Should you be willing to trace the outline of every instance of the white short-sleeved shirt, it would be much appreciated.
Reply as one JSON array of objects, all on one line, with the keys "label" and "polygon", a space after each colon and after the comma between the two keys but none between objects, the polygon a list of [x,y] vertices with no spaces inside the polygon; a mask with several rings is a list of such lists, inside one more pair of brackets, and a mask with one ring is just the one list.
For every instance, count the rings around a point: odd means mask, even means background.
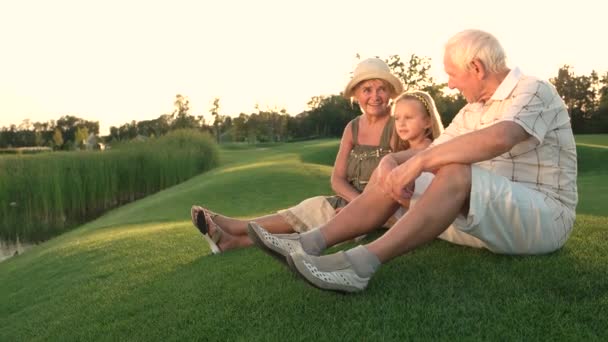
[{"label": "white short-sleeved shirt", "polygon": [[457,136],[481,129],[502,121],[512,121],[520,125],[532,137],[514,146],[509,152],[489,160],[475,163],[479,166],[546,195],[562,204],[574,215],[578,199],[576,182],[577,172],[577,164],[576,147],[566,106],[553,85],[546,81],[523,75],[518,68],[513,68],[490,99],[484,103],[471,103],[462,108],[441,136],[434,140],[433,145],[441,144]]}]

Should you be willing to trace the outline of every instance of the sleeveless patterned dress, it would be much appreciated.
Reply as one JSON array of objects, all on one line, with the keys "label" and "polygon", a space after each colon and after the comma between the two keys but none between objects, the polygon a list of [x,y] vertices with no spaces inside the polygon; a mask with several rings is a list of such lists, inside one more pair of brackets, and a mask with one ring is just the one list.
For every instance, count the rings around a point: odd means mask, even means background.
[{"label": "sleeveless patterned dress", "polygon": [[[379,145],[361,145],[358,141],[359,122],[362,116],[359,116],[351,121],[352,134],[353,138],[353,147],[349,154],[347,162],[347,180],[352,186],[360,192],[365,188],[373,172],[378,165],[383,156],[391,152],[390,142],[394,129],[394,121],[393,116],[388,120],[383,130]],[[343,207],[348,203],[344,198],[335,195],[333,196],[318,196],[307,199],[295,206],[278,212],[294,229],[297,232],[303,232],[317,227],[329,221],[335,214],[335,209]]]}]

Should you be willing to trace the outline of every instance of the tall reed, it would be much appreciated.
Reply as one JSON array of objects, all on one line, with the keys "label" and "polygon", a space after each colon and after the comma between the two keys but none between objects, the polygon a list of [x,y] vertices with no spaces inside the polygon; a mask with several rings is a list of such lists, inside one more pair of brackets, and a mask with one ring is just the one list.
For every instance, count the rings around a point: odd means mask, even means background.
[{"label": "tall reed", "polygon": [[218,148],[211,136],[192,130],[177,130],[157,139],[125,144],[115,149],[104,151],[58,152],[35,155],[5,155],[0,158],[0,240],[9,241],[16,240],[34,242],[47,239],[97,216],[110,209],[153,193],[183,181],[199,173],[217,166],[219,159]]}]

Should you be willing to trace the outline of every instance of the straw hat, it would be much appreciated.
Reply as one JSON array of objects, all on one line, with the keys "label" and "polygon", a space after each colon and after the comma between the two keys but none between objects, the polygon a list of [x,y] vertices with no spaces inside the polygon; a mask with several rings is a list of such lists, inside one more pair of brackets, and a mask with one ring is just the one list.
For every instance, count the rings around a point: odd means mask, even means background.
[{"label": "straw hat", "polygon": [[358,64],[353,73],[353,77],[346,86],[344,92],[344,97],[349,98],[353,96],[353,88],[361,82],[366,80],[375,79],[380,79],[385,81],[391,85],[393,89],[392,90],[391,98],[394,98],[403,91],[403,86],[401,81],[392,74],[387,64],[379,58],[370,58],[362,61]]}]

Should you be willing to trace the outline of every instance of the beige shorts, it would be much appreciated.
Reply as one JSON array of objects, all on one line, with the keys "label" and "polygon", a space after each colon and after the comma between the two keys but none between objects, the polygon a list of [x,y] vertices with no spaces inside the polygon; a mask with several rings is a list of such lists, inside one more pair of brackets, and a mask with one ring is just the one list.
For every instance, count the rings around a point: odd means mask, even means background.
[{"label": "beige shorts", "polygon": [[[472,169],[472,186],[470,196],[470,208],[467,216],[459,215],[454,222],[439,238],[457,244],[480,248],[486,248],[494,253],[509,254],[540,254],[552,252],[562,247],[569,236],[574,222],[574,214],[562,204],[542,193],[529,188],[521,184],[513,182],[504,177],[474,165]],[[415,182],[415,192],[411,202],[412,208],[435,176],[430,173],[423,173]]]},{"label": "beige shorts", "polygon": [[[301,233],[321,226],[329,222],[332,218],[336,216],[336,208],[346,206],[347,201],[337,196],[318,196],[309,198],[290,208],[277,211],[277,213],[291,225],[295,232]],[[389,227],[398,219],[396,217],[391,219],[382,226]]]},{"label": "beige shorts", "polygon": [[335,216],[335,209],[325,196],[318,196],[309,198],[301,202],[297,205],[288,209],[280,210],[277,213],[285,219],[293,228],[295,232],[301,233],[320,226],[326,223]]}]

